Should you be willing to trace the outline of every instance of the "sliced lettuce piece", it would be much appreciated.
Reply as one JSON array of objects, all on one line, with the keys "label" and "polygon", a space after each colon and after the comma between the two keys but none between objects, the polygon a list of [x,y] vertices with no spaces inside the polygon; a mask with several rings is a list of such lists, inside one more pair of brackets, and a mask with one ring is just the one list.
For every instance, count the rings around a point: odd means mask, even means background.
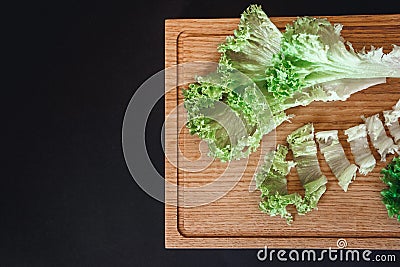
[{"label": "sliced lettuce piece", "polygon": [[377,150],[381,157],[381,161],[386,161],[387,154],[394,154],[398,150],[398,146],[394,144],[392,138],[388,137],[386,134],[383,124],[379,118],[379,114],[374,115],[367,118],[362,117],[365,122],[369,137],[375,149]]},{"label": "sliced lettuce piece", "polygon": [[269,19],[259,6],[251,5],[242,15],[238,27],[232,36],[227,37],[225,42],[219,46],[218,50],[222,53],[217,70],[203,77],[197,77],[197,82],[189,85],[188,89],[183,91],[184,97],[184,106],[188,115],[187,126],[191,134],[195,134],[208,143],[210,156],[218,158],[222,161],[245,158],[257,149],[263,136],[273,130],[284,121],[290,119],[279,106],[277,100],[265,89],[265,69],[270,63],[272,56],[279,51],[282,34]]},{"label": "sliced lettuce piece", "polygon": [[318,142],[321,153],[323,154],[328,165],[339,182],[338,182],[342,189],[346,192],[350,183],[356,178],[356,173],[358,169],[356,165],[350,163],[346,156],[342,146],[339,141],[338,134],[338,130],[333,130],[329,131],[320,131],[315,135]]},{"label": "sliced lettuce piece", "polygon": [[348,136],[347,141],[349,142],[351,150],[355,160],[355,162],[359,167],[359,172],[364,175],[366,175],[376,166],[376,161],[370,150],[367,138],[367,128],[365,124],[361,124],[347,129],[344,133]]},{"label": "sliced lettuce piece", "polygon": [[382,48],[377,48],[371,47],[370,51],[366,53],[365,49],[359,52],[355,51],[349,42],[347,48],[340,33],[343,25],[337,24],[332,25],[327,19],[307,17],[300,17],[292,23],[294,24],[288,24],[283,35],[280,52],[273,57],[273,66],[268,68],[266,73],[267,77],[267,90],[277,96],[285,95],[290,96],[296,92],[315,85],[327,82],[349,78],[354,79],[392,77],[400,77],[400,48],[394,44],[392,51],[388,54],[384,54]]},{"label": "sliced lettuce piece", "polygon": [[387,210],[389,218],[396,218],[400,222],[400,157],[394,157],[392,161],[386,167],[381,170],[381,174],[384,176],[381,178],[382,182],[388,186],[381,191],[382,200]]},{"label": "sliced lettuce piece", "polygon": [[296,207],[299,214],[304,214],[312,210],[317,208],[317,204],[320,198],[326,190],[327,179],[321,172],[317,156],[317,147],[314,138],[314,131],[313,124],[309,123],[299,128],[294,131],[287,137],[287,141],[291,150],[292,150],[297,172],[301,183],[305,191],[305,195],[301,203],[297,203]]},{"label": "sliced lettuce piece", "polygon": [[286,146],[282,145],[278,145],[276,151],[273,151],[266,154],[264,163],[259,172],[255,176],[257,188],[261,191],[261,197],[262,199],[259,205],[260,210],[272,216],[280,215],[282,219],[284,217],[289,225],[293,220],[293,216],[288,212],[286,207],[291,204],[299,203],[302,201],[300,195],[296,193],[288,194],[286,177],[289,173],[291,168],[296,165],[291,161],[286,161],[286,157],[288,150]]},{"label": "sliced lettuce piece", "polygon": [[383,110],[383,114],[385,119],[385,124],[389,131],[390,135],[394,138],[394,142],[398,145],[399,145],[400,137],[400,126],[399,122],[400,114],[400,100],[395,104],[397,105],[393,106],[392,110],[384,111]]},{"label": "sliced lettuce piece", "polygon": [[265,87],[265,71],[267,67],[271,65],[271,60],[274,55],[279,52],[282,34],[279,30],[270,20],[260,6],[255,5],[251,5],[242,13],[240,21],[237,28],[234,32],[234,36],[228,36],[223,44],[219,45],[218,50],[221,54],[219,64],[222,71],[235,69],[250,77],[260,88]]}]

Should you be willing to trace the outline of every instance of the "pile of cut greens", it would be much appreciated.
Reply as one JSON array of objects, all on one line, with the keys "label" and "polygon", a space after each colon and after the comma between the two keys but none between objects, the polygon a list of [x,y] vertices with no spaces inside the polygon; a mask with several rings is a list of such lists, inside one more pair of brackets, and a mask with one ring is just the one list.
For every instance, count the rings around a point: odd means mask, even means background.
[{"label": "pile of cut greens", "polygon": [[[271,22],[260,6],[251,5],[242,15],[238,26],[233,36],[228,36],[218,49],[221,54],[217,70],[207,75],[196,78],[196,83],[190,84],[188,89],[184,91],[184,106],[188,115],[187,126],[191,134],[195,134],[208,143],[209,155],[224,161],[236,160],[247,157],[258,148],[262,137],[293,116],[285,113],[287,109],[298,106],[305,106],[314,101],[345,101],[351,94],[377,84],[384,83],[387,77],[400,77],[400,48],[394,44],[391,53],[384,54],[382,48],[371,47],[370,51],[355,51],[350,43],[344,41],[341,35],[342,25],[332,24],[326,19],[307,17],[300,17],[287,26],[283,33]],[[308,124],[289,135],[287,139],[289,148],[293,151],[295,162],[285,160],[288,148],[279,145],[277,150],[266,155],[265,161],[269,163],[264,166],[256,176],[257,186],[263,196],[259,209],[273,216],[280,215],[290,223],[293,218],[285,206],[294,204],[299,214],[304,214],[316,208],[319,199],[325,191],[326,178],[320,171],[317,158],[317,151],[312,124]],[[337,138],[337,132],[319,133],[317,139],[330,166],[339,181],[339,185],[346,191],[357,170],[356,166],[347,160],[341,161],[343,152]],[[306,195],[302,198],[298,193],[288,194],[286,176],[295,164]],[[364,124],[365,135],[359,136],[359,127],[348,132],[353,151],[360,152],[366,135],[366,129]],[[386,154],[393,152],[394,143],[387,142],[383,135],[377,136],[375,144],[384,159]],[[356,162],[360,167],[360,172],[368,173],[375,164],[375,159],[356,154]],[[394,132],[399,133],[399,125],[394,118],[398,119],[400,113],[396,109],[387,113],[386,125],[391,125]],[[366,121],[367,127],[373,123],[372,118]]]}]

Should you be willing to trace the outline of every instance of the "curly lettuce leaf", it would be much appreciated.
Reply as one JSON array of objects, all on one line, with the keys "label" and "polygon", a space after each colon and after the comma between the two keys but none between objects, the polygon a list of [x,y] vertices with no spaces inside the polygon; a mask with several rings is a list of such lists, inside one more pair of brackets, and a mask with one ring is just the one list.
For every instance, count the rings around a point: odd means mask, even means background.
[{"label": "curly lettuce leaf", "polygon": [[365,124],[361,124],[347,129],[344,133],[348,136],[347,141],[349,142],[351,151],[354,157],[356,163],[359,167],[359,172],[364,175],[367,175],[371,171],[372,171],[376,164],[376,161],[369,148],[367,137],[367,128]]},{"label": "curly lettuce leaf", "polygon": [[294,107],[301,106],[305,106],[309,105],[312,101],[321,101],[325,102],[334,101],[344,101],[348,99],[351,95],[355,93],[363,90],[367,88],[378,84],[385,83],[386,79],[384,78],[373,78],[369,79],[344,79],[327,82],[319,84],[297,91],[290,97],[286,97],[279,103],[279,107],[284,110]]},{"label": "curly lettuce leaf", "polygon": [[289,225],[293,220],[293,216],[287,211],[287,206],[293,204],[301,203],[301,197],[298,193],[288,194],[286,177],[289,173],[291,168],[296,165],[291,161],[286,161],[286,157],[288,150],[286,146],[282,145],[278,145],[276,151],[273,151],[266,154],[263,166],[255,176],[257,188],[261,191],[261,197],[262,199],[259,205],[260,210],[272,216],[276,216],[278,215],[285,219]]},{"label": "curly lettuce leaf", "polygon": [[228,36],[223,44],[219,45],[218,50],[221,54],[219,63],[220,68],[229,70],[234,69],[239,71],[251,78],[260,88],[264,87],[264,82],[266,78],[265,73],[267,66],[271,66],[271,60],[274,55],[279,52],[282,34],[279,30],[270,20],[261,8],[261,6],[251,5],[242,13],[238,27],[234,32],[234,36]]},{"label": "curly lettuce leaf", "polygon": [[318,142],[321,153],[323,154],[328,165],[337,179],[340,186],[346,192],[350,183],[356,178],[357,166],[350,163],[346,156],[342,146],[339,141],[338,134],[338,130],[332,130],[330,131],[320,131],[315,135]]},{"label": "curly lettuce leaf", "polygon": [[314,131],[313,124],[309,123],[297,129],[287,136],[287,140],[289,147],[292,151],[296,165],[296,169],[301,183],[305,191],[305,195],[301,203],[296,203],[296,207],[299,214],[304,214],[312,210],[317,208],[318,201],[326,190],[327,179],[321,172],[317,156],[317,147],[314,138]]},{"label": "curly lettuce leaf", "polygon": [[373,47],[367,53],[364,48],[361,52],[356,52],[349,42],[347,48],[341,35],[342,25],[338,24],[333,25],[326,19],[307,17],[300,17],[291,24],[287,25],[281,44],[281,51],[272,58],[274,66],[268,68],[267,73],[267,90],[277,96],[291,96],[296,92],[315,85],[336,80],[347,79],[353,79],[393,77],[400,77],[400,48],[394,44],[392,51],[388,54],[384,54],[382,48],[377,49]]}]

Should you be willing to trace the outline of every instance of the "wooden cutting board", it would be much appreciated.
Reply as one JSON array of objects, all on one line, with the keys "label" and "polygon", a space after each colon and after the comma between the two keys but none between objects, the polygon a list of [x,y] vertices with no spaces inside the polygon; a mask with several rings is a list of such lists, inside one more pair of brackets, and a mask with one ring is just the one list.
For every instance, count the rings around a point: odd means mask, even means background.
[{"label": "wooden cutting board", "polygon": [[[184,203],[190,194],[185,193],[185,189],[196,188],[213,183],[223,176],[218,185],[229,187],[233,185],[222,197],[208,204],[195,207],[177,207],[173,205],[165,205],[165,247],[170,248],[259,248],[265,246],[283,248],[336,248],[338,239],[345,239],[349,248],[390,249],[400,249],[400,223],[393,219],[389,219],[385,208],[380,199],[380,192],[385,186],[380,180],[379,171],[388,163],[379,161],[379,155],[374,151],[374,155],[378,163],[374,170],[366,176],[359,175],[346,192],[342,191],[321,154],[318,155],[322,171],[328,178],[327,190],[319,202],[318,208],[304,216],[295,215],[293,224],[289,227],[282,218],[269,216],[260,212],[258,206],[260,195],[258,191],[249,190],[250,183],[262,155],[261,149],[252,155],[246,163],[232,166],[204,156],[206,150],[198,137],[190,135],[185,127],[185,113],[182,107],[183,100],[182,93],[184,86],[178,86],[180,74],[175,71],[168,71],[166,77],[165,111],[166,116],[165,139],[166,151],[170,151],[165,159],[165,177],[167,182],[178,185],[179,189],[166,187],[166,198]],[[306,107],[293,108],[287,112],[297,116],[290,122],[286,122],[277,128],[276,135],[268,135],[273,139],[264,140],[264,147],[270,148],[274,142],[284,144],[286,136],[295,129],[309,122],[314,123],[315,131],[339,129],[339,138],[350,161],[355,162],[343,131],[348,128],[362,123],[361,115],[369,116],[380,112],[391,109],[400,97],[400,79],[388,79],[386,84],[377,85],[352,95],[348,101],[327,103],[315,102]],[[219,56],[217,47],[237,26],[239,19],[180,19],[165,21],[165,64],[166,68],[179,64],[197,61],[218,62]],[[375,15],[373,16],[344,16],[326,17],[333,23],[340,23],[344,25],[342,35],[357,49],[367,46],[384,47],[386,53],[391,50],[391,44],[400,44],[400,15]],[[304,192],[293,169],[288,178],[289,192]],[[290,17],[270,18],[282,31],[285,25],[295,19]],[[205,191],[204,196],[199,196],[205,198],[213,192]],[[201,75],[201,67],[197,70]],[[194,75],[188,72],[184,75]]]}]

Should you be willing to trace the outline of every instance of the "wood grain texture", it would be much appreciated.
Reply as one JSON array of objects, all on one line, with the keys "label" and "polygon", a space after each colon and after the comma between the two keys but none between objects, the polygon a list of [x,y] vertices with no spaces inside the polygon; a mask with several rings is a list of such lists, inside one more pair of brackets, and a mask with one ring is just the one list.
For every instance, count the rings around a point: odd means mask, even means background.
[{"label": "wood grain texture", "polygon": [[[232,187],[225,195],[209,204],[196,207],[177,207],[173,205],[165,205],[165,247],[171,248],[258,248],[266,246],[284,248],[321,248],[336,247],[336,241],[340,238],[346,238],[349,248],[400,249],[400,223],[393,219],[389,219],[385,208],[380,199],[380,192],[384,186],[380,179],[379,171],[388,163],[379,161],[379,155],[374,151],[374,155],[378,163],[374,170],[366,176],[358,175],[356,180],[349,187],[348,192],[343,192],[320,153],[318,157],[322,171],[328,178],[327,190],[319,202],[318,209],[304,216],[295,215],[293,224],[289,227],[282,218],[267,216],[258,210],[259,192],[249,190],[250,183],[263,154],[274,146],[275,142],[284,144],[286,136],[292,131],[308,122],[314,122],[315,131],[339,129],[339,138],[350,161],[355,162],[343,131],[362,122],[360,115],[369,116],[390,109],[400,97],[400,79],[388,79],[386,84],[378,85],[355,94],[347,101],[325,103],[315,102],[306,107],[291,108],[287,113],[296,115],[291,123],[285,122],[263,140],[262,149],[251,155],[249,159],[229,164],[213,160],[205,156],[206,150],[197,137],[190,135],[185,127],[185,113],[182,109],[182,91],[185,86],[178,86],[180,77],[191,76],[197,71],[187,70],[178,74],[176,68],[166,73],[165,112],[166,116],[165,141],[166,151],[170,151],[165,159],[165,174],[166,182],[180,185],[180,189],[166,186],[166,198],[184,203],[195,203],[190,190],[201,186],[212,185],[215,192],[204,190],[204,194],[196,200],[200,201],[213,198],[213,193],[223,192]],[[237,27],[238,19],[182,19],[178,20],[167,20],[165,24],[165,64],[167,68],[179,64],[197,61],[218,62],[219,56],[216,47]],[[341,22],[344,26],[342,33],[345,39],[351,42],[356,49],[360,49],[365,45],[383,46],[386,52],[390,51],[392,44],[400,44],[400,15],[348,16],[326,17],[333,23]],[[289,192],[304,192],[293,169],[288,178]],[[270,18],[281,29],[295,18]],[[173,112],[178,107],[178,112]]]}]

